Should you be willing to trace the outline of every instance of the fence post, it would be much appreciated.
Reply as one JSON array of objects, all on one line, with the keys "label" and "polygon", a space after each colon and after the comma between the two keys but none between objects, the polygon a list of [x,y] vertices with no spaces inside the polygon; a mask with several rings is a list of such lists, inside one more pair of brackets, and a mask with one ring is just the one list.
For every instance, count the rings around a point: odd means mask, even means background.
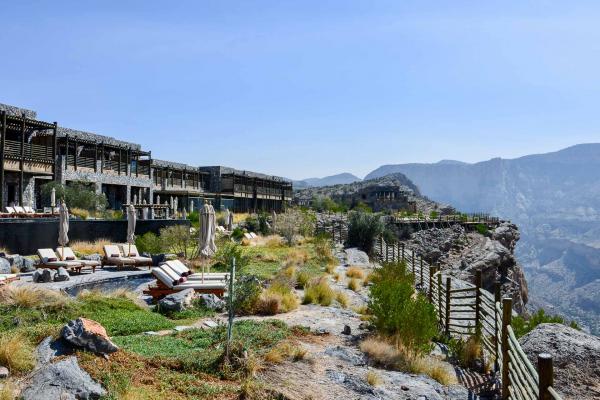
[{"label": "fence post", "polygon": [[477,270],[475,278],[476,293],[475,310],[475,322],[476,334],[479,338],[481,331],[481,315],[480,317],[481,311],[481,297],[482,278],[482,274],[481,270]]},{"label": "fence post", "polygon": [[415,262],[415,258],[414,249],[411,253],[411,261],[413,273],[414,276],[416,272]]},{"label": "fence post", "polygon": [[[438,308],[438,317],[439,325],[441,326],[444,322],[444,315],[442,311],[442,277],[440,272],[437,276],[437,286]],[[436,268],[437,272],[438,271],[440,270]]]},{"label": "fence post", "polygon": [[401,259],[402,257],[402,261],[405,261],[405,247],[404,243],[402,243],[401,250],[402,254]]},{"label": "fence post", "polygon": [[433,276],[435,273],[436,272],[435,267],[431,266],[429,268],[429,292],[428,294],[429,302],[432,302],[433,298]]},{"label": "fence post", "polygon": [[553,386],[553,363],[552,356],[547,353],[539,353],[538,356],[538,364],[539,386],[538,400],[551,400],[552,398],[548,390],[549,387]]},{"label": "fence post", "polygon": [[387,242],[385,247],[386,251],[386,262],[389,262],[389,245]]},{"label": "fence post", "polygon": [[420,280],[421,288],[423,288],[423,262],[422,255],[419,256],[420,260]]},{"label": "fence post", "polygon": [[379,242],[380,252],[379,252],[381,260],[382,263],[384,259],[383,256],[383,239],[380,235]]},{"label": "fence post", "polygon": [[511,323],[512,311],[512,298],[502,298],[502,305],[503,316],[502,321],[502,340],[501,344],[502,358],[502,368],[501,375],[502,387],[501,396],[503,400],[509,399],[509,388],[510,384],[509,369],[509,346],[508,327]]},{"label": "fence post", "polygon": [[446,298],[445,307],[446,305],[445,314],[445,332],[448,337],[449,334],[450,312],[450,300],[451,292],[450,294],[451,286],[451,279],[448,275],[448,277],[446,277]]},{"label": "fence post", "polygon": [[496,303],[501,303],[501,287],[500,283],[496,280],[494,288],[495,292],[494,311],[493,309],[494,315],[494,335],[495,333],[494,339],[495,361],[495,372],[499,371],[500,367],[499,362],[499,343],[501,342],[500,337],[500,324],[498,320],[498,314],[496,310]]}]

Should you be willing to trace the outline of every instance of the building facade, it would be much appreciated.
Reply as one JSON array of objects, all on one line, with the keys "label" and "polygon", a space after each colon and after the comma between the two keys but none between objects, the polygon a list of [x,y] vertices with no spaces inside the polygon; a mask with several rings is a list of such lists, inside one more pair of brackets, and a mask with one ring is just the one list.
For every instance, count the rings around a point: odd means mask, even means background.
[{"label": "building facade", "polygon": [[0,104],[0,209],[13,205],[30,206],[36,210],[50,205],[45,204],[41,194],[43,185],[52,181],[67,185],[73,182],[88,182],[98,194],[103,193],[108,200],[109,208],[119,210],[126,204],[168,206],[179,211],[197,209],[207,200],[212,202],[217,210],[226,209],[236,212],[281,211],[292,199],[292,183],[282,178],[220,166],[202,167],[188,165],[175,162],[153,159],[150,151],[143,150],[141,145],[93,133],[61,127],[55,122],[51,123],[37,120],[36,111]]}]

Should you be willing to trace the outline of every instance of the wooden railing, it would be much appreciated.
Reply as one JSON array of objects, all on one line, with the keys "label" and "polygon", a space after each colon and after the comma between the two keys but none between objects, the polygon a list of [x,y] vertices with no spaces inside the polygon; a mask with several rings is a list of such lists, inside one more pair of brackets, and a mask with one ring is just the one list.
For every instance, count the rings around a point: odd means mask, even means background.
[{"label": "wooden railing", "polygon": [[23,152],[21,155],[21,142],[10,140],[5,140],[5,148],[6,156],[14,158],[27,158],[38,161],[49,162],[53,161],[53,150],[51,146],[47,146],[35,144],[27,143],[23,143]]},{"label": "wooden railing", "polygon": [[439,266],[431,266],[403,244],[388,244],[380,237],[375,244],[374,252],[379,262],[395,262],[404,261],[413,276],[415,286],[420,292],[424,293],[435,308],[440,328],[446,335],[464,339],[474,334],[480,338],[485,358],[493,362],[495,372],[499,377],[502,399],[532,400],[545,399],[563,400],[553,386],[553,373],[552,356],[544,353],[538,354],[538,365],[536,369],[529,360],[519,343],[511,325],[512,309],[512,298],[501,298],[499,282],[495,284],[495,294],[490,293],[482,287],[481,271],[476,272],[475,285],[441,273]]}]

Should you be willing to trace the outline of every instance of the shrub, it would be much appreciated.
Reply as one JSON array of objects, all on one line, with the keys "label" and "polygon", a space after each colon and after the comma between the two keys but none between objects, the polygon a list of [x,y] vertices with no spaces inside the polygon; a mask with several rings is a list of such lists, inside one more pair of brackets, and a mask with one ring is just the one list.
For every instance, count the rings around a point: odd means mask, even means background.
[{"label": "shrub", "polygon": [[278,215],[276,221],[274,229],[276,233],[282,236],[288,245],[292,245],[296,236],[300,235],[307,236],[313,233],[315,228],[315,221],[313,216],[306,212],[296,209],[289,209],[284,213]]},{"label": "shrub", "polygon": [[279,281],[274,281],[261,295],[257,307],[259,313],[266,315],[274,315],[280,313],[285,313],[297,308],[298,306],[298,300],[292,289],[286,284]]},{"label": "shrub", "polygon": [[346,276],[350,278],[364,279],[364,272],[361,268],[353,266],[352,266],[348,268],[346,272]]},{"label": "shrub", "polygon": [[379,333],[395,337],[406,347],[419,352],[425,352],[431,347],[430,340],[437,332],[437,321],[434,308],[422,294],[415,294],[412,276],[407,272],[405,262],[387,263],[373,272],[371,280],[369,309],[373,315],[373,323]]},{"label": "shrub", "polygon": [[17,395],[18,387],[16,383],[11,380],[5,380],[1,386],[0,387],[0,400],[13,400],[17,399]]},{"label": "shrub", "polygon": [[477,224],[475,227],[478,233],[482,235],[487,235],[489,232],[487,225],[483,224],[479,223],[481,224]]},{"label": "shrub", "polygon": [[248,231],[258,233],[264,236],[270,234],[271,230],[268,223],[268,215],[265,213],[260,213],[258,214],[253,214],[248,216],[245,221],[245,226]]},{"label": "shrub", "polygon": [[200,215],[197,209],[187,214],[187,218],[191,223],[192,226],[196,228],[198,228],[200,223],[199,222]]},{"label": "shrub", "polygon": [[112,243],[107,239],[98,239],[93,242],[83,241],[74,241],[69,244],[71,248],[75,253],[79,255],[102,254],[103,252],[103,246]]},{"label": "shrub", "polygon": [[53,187],[56,192],[56,197],[57,203],[63,198],[69,209],[82,209],[94,212],[103,210],[107,207],[108,202],[104,194],[96,194],[94,184],[89,182],[71,182],[66,187],[56,182],[49,182],[41,187],[42,198],[45,204],[50,204],[50,198]]},{"label": "shrub", "polygon": [[90,214],[91,213],[87,210],[78,208],[73,208],[69,210],[71,215],[72,215],[81,219],[86,220],[89,218]]},{"label": "shrub", "polygon": [[19,334],[13,334],[5,333],[0,338],[0,365],[4,365],[12,372],[25,372],[31,370],[35,365],[34,347],[32,345],[29,340]]},{"label": "shrub", "polygon": [[357,279],[353,278],[348,282],[348,288],[356,292],[356,291],[360,290],[361,286],[361,281]]},{"label": "shrub", "polygon": [[337,291],[336,294],[336,299],[342,308],[347,308],[349,304],[349,299],[347,295],[343,292],[341,291]]},{"label": "shrub", "polygon": [[253,276],[241,276],[236,279],[234,302],[234,309],[237,315],[248,315],[255,314],[258,307],[259,300],[262,292],[262,287],[259,280]]},{"label": "shrub", "polygon": [[303,288],[307,285],[311,277],[309,273],[305,271],[301,271],[297,273],[296,278],[296,283],[298,287]]},{"label": "shrub", "polygon": [[234,242],[227,241],[218,248],[214,258],[216,265],[220,266],[222,269],[229,270],[234,258],[236,261],[236,274],[243,275],[250,262],[250,258],[244,254],[244,251],[241,245]]},{"label": "shrub", "polygon": [[381,378],[379,376],[376,372],[372,371],[368,371],[366,376],[366,380],[369,385],[373,386],[377,386],[381,384],[382,382]]},{"label": "shrub", "polygon": [[47,311],[61,311],[66,309],[72,305],[72,300],[59,292],[47,289],[29,286],[14,286],[6,286],[0,289],[0,303],[6,305],[18,307],[42,310]]},{"label": "shrub", "polygon": [[[564,318],[558,315],[547,315],[544,309],[540,309],[528,318],[524,318],[523,316],[512,317],[511,324],[516,337],[518,338],[528,333],[540,324],[543,323],[559,323],[567,325]],[[571,321],[568,325],[569,326],[580,331],[580,328],[575,321]]]},{"label": "shrub", "polygon": [[163,242],[159,236],[151,232],[148,232],[143,235],[136,237],[135,243],[137,248],[140,253],[158,254],[163,252]]},{"label": "shrub", "polygon": [[232,239],[233,239],[237,241],[241,241],[244,237],[244,233],[243,229],[239,227],[235,227],[231,235]]},{"label": "shrub", "polygon": [[167,249],[178,254],[182,254],[187,259],[196,258],[199,254],[198,239],[192,235],[188,226],[184,225],[175,225],[160,229],[160,237],[163,249]]},{"label": "shrub", "polygon": [[349,247],[357,247],[362,250],[371,255],[373,251],[374,244],[378,236],[382,234],[384,230],[384,225],[379,216],[374,214],[370,214],[362,212],[352,212],[349,219],[348,236],[346,244]]},{"label": "shrub", "polygon": [[335,297],[335,292],[329,285],[326,278],[319,278],[318,280],[310,282],[305,288],[303,304],[319,304],[323,306],[329,306],[332,302]]},{"label": "shrub", "polygon": [[332,241],[328,235],[320,234],[315,237],[313,241],[315,253],[318,260],[321,265],[329,266],[336,263],[336,259],[333,254],[333,245]]}]

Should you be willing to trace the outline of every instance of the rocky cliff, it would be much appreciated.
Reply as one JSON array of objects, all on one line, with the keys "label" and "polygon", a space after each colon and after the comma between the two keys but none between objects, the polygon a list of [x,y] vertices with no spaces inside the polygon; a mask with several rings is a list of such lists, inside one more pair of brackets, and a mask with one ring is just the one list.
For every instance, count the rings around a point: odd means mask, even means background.
[{"label": "rocky cliff", "polygon": [[501,290],[503,295],[512,297],[514,308],[517,312],[522,313],[528,300],[528,294],[527,283],[521,267],[514,256],[515,247],[520,237],[517,226],[509,222],[503,222],[497,228],[484,234],[466,230],[461,225],[456,225],[451,228],[423,230],[412,234],[407,244],[416,249],[431,263],[440,263],[444,272],[463,280],[473,282],[477,270],[482,272],[483,287],[493,293],[496,280],[502,284]]}]

